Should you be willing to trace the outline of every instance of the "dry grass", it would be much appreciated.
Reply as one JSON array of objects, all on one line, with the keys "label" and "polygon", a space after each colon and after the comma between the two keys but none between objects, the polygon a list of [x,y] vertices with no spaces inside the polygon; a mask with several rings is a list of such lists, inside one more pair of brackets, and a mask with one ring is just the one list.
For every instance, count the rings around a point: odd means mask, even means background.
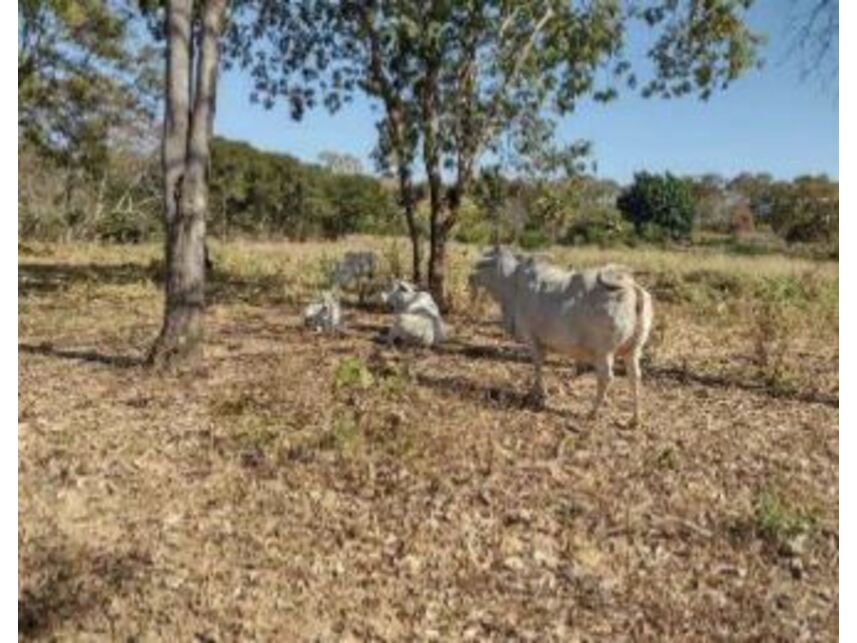
[{"label": "dry grass", "polygon": [[[548,410],[535,414],[519,404],[531,373],[522,350],[501,335],[493,308],[482,301],[476,313],[451,317],[455,340],[439,351],[390,351],[371,342],[389,318],[372,310],[349,309],[349,332],[340,339],[312,334],[299,327],[299,306],[321,282],[325,265],[346,247],[373,246],[395,266],[394,242],[360,238],[337,244],[236,244],[213,247],[217,269],[211,284],[206,360],[194,370],[162,375],[149,374],[138,363],[159,327],[158,247],[35,246],[19,257],[19,629],[26,640],[694,640],[833,640],[838,634],[838,266],[773,257],[742,258],[674,252],[569,250],[552,253],[558,261],[580,265],[615,260],[633,266],[655,294],[658,322],[645,369],[647,427],[626,430],[631,398],[624,377],[618,377],[606,415],[593,425],[582,420],[594,392],[593,377],[554,357],[548,370]],[[453,252],[453,292],[461,301],[470,248]]]}]

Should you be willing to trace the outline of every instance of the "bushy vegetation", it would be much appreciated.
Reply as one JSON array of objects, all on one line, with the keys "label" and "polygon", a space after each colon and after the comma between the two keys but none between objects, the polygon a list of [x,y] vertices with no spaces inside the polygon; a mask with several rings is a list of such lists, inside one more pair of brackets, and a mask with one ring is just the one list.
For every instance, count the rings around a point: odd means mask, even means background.
[{"label": "bushy vegetation", "polygon": [[[613,246],[685,238],[692,233],[695,244],[720,246],[742,255],[787,251],[789,246],[813,248],[812,256],[838,257],[838,183],[823,177],[800,177],[791,182],[770,180],[764,175],[740,175],[730,181],[712,175],[680,179],[671,175],[639,174],[634,184],[623,192],[616,182],[583,175],[552,181],[500,180],[498,196],[493,203],[479,196],[486,190],[484,178],[477,182],[473,198],[464,198],[453,238],[460,242],[486,245],[495,240],[533,250],[553,244]],[[248,144],[215,137],[213,148],[208,233],[221,239],[282,237],[299,240],[336,238],[348,234],[403,234],[406,228],[393,185],[386,181],[326,162],[326,167],[304,163],[289,155],[258,150]],[[98,172],[84,172],[28,144],[19,148],[19,235],[22,239],[59,240],[94,240],[119,243],[137,243],[162,236],[159,166],[155,149],[144,153],[118,145]],[[429,217],[426,190],[417,188],[416,222],[423,238],[428,235]]]},{"label": "bushy vegetation", "polygon": [[838,183],[824,175],[812,176],[800,176],[791,181],[776,181],[768,174],[743,173],[729,180],[717,175],[705,175],[692,181],[696,212],[695,226],[702,231],[725,233],[747,239],[756,229],[769,230],[789,245],[812,244],[825,248],[827,256],[835,256],[838,252]]},{"label": "bushy vegetation", "polygon": [[[375,178],[363,175],[342,173],[301,162],[289,155],[260,151],[247,144],[216,138],[213,145],[208,227],[210,234],[222,238],[237,236],[265,237],[278,236],[302,240],[310,238],[333,238],[352,233],[399,233],[403,229],[397,209],[394,191]],[[98,174],[84,174],[41,153],[30,145],[19,149],[19,235],[24,239],[63,240],[92,240],[133,243],[162,236],[161,204],[158,160],[156,151],[142,153],[127,149],[113,150],[109,161]]]},{"label": "bushy vegetation", "polygon": [[838,184],[830,181],[825,177],[803,176],[792,182],[776,184],[770,193],[770,222],[773,229],[788,242],[808,242],[819,241],[829,244],[838,245],[839,203]]},{"label": "bushy vegetation", "polygon": [[110,153],[110,161],[94,172],[84,171],[78,166],[42,153],[31,145],[19,146],[18,165],[18,214],[19,238],[47,240],[95,240],[125,243],[139,242],[159,236],[161,229],[161,200],[157,159],[154,153],[143,155],[126,148],[113,149]]},{"label": "bushy vegetation", "polygon": [[[486,245],[495,240],[533,250],[553,244],[615,246],[688,237],[688,216],[695,244],[719,246],[741,255],[788,251],[789,245],[814,256],[838,257],[838,184],[823,177],[800,177],[791,182],[776,182],[763,175],[740,175],[730,181],[712,175],[685,179],[647,174],[624,192],[616,182],[583,175],[552,181],[500,180],[494,202],[480,196],[486,191],[486,178],[478,180],[473,197],[463,199],[454,236],[458,242]],[[285,154],[261,151],[246,143],[216,137],[213,147],[208,233],[222,239],[241,237],[253,238],[330,239],[349,234],[403,234],[406,226],[392,186],[384,179],[354,173],[356,164],[344,169],[335,164],[311,165]],[[162,237],[159,167],[156,150],[144,153],[118,145],[98,173],[86,173],[26,144],[19,149],[19,236],[23,239],[60,240],[93,240],[121,243],[135,243]],[[417,188],[416,223],[424,239],[428,235],[429,215],[425,189]],[[617,203],[641,208],[637,220],[621,210]]]},{"label": "bushy vegetation", "polygon": [[633,184],[619,195],[617,206],[626,218],[632,222],[638,235],[654,240],[667,236],[674,239],[685,239],[689,237],[693,226],[694,202],[689,182],[671,174],[657,175],[646,172],[635,173]]},{"label": "bushy vegetation", "polygon": [[260,151],[247,144],[215,138],[212,152],[210,225],[215,236],[228,237],[231,233],[280,235],[302,240],[309,238],[334,238],[351,233],[384,233],[401,231],[394,192],[375,179],[364,175],[332,171],[317,166],[304,164],[289,155]]}]

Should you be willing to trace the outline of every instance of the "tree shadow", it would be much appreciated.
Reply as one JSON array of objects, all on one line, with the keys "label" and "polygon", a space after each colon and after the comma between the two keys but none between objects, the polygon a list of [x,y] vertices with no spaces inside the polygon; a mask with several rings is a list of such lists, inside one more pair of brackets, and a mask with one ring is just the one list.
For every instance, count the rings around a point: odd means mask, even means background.
[{"label": "tree shadow", "polygon": [[291,282],[288,278],[277,274],[260,275],[253,278],[247,278],[216,268],[206,275],[206,301],[210,304],[226,304],[243,303],[253,305],[278,305],[289,303],[290,297],[288,293]]},{"label": "tree shadow", "polygon": [[135,356],[119,355],[105,355],[93,350],[64,349],[56,348],[50,344],[38,344],[38,345],[19,343],[18,348],[20,352],[43,355],[68,359],[72,359],[103,364],[123,368],[142,366],[145,362],[144,358]]},{"label": "tree shadow", "polygon": [[77,284],[92,283],[111,285],[124,285],[155,280],[159,277],[157,267],[133,263],[113,264],[53,264],[24,262],[18,264],[18,296],[30,294],[49,294]]},{"label": "tree shadow", "polygon": [[109,604],[112,597],[129,589],[131,585],[139,583],[146,568],[152,564],[147,555],[135,551],[119,554],[86,548],[53,547],[38,551],[38,557],[22,566],[25,574],[37,577],[38,581],[29,584],[25,575],[18,599],[18,631],[20,640],[33,640],[43,638],[64,622],[80,618],[86,614]]},{"label": "tree shadow", "polygon": [[815,391],[804,391],[792,388],[781,388],[773,387],[762,381],[750,381],[738,377],[715,374],[699,373],[685,367],[664,365],[660,366],[649,365],[643,368],[644,377],[649,377],[653,379],[663,379],[681,383],[695,383],[709,388],[738,389],[755,393],[777,399],[787,399],[805,403],[822,404],[835,408],[839,408],[839,400],[838,396]]},{"label": "tree shadow", "polygon": [[[152,261],[148,265],[128,262],[120,264],[100,264],[96,263],[78,264],[18,262],[18,296],[36,294],[51,294],[79,284],[108,285],[125,285],[137,283],[150,283],[163,287],[164,270],[162,261]],[[206,273],[206,299],[209,304],[244,302],[255,305],[266,304],[281,304],[289,301],[287,289],[291,282],[285,276],[274,274],[247,278],[216,268]]]}]

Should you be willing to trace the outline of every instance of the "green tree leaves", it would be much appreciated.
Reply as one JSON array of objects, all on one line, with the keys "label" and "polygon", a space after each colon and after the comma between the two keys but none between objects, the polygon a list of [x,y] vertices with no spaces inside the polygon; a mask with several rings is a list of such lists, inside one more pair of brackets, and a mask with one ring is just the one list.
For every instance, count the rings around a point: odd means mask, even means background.
[{"label": "green tree leaves", "polygon": [[93,174],[105,170],[108,146],[120,143],[135,146],[150,142],[161,84],[156,68],[157,49],[150,44],[140,40],[135,33],[135,7],[126,3],[82,0],[21,0],[19,4],[18,61],[18,126],[23,139],[60,163]]},{"label": "green tree leaves", "polygon": [[638,233],[662,231],[674,239],[688,238],[693,227],[694,209],[694,200],[690,183],[671,174],[657,175],[646,172],[635,173],[633,184],[619,195],[617,205],[627,219],[633,223]]},{"label": "green tree leaves", "polygon": [[[261,233],[286,235],[295,238],[334,237],[357,232],[385,233],[396,229],[397,217],[394,196],[374,178],[357,174],[340,173],[303,163],[287,155],[260,151],[244,143],[215,138],[213,143],[211,177],[211,231],[224,237],[235,233],[256,234]],[[337,158],[347,156],[333,153]]]},{"label": "green tree leaves", "polygon": [[789,243],[819,241],[838,244],[839,210],[839,190],[838,183],[831,182],[826,176],[804,176],[796,178],[792,183],[781,183],[774,186],[771,195],[770,223],[773,229]]}]

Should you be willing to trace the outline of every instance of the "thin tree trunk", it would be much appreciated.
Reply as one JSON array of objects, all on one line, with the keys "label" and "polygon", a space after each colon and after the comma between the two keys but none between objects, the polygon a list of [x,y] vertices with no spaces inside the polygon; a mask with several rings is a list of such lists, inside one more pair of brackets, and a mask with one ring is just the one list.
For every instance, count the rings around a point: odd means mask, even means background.
[{"label": "thin tree trunk", "polygon": [[[213,137],[217,98],[217,65],[214,66],[214,77],[211,89],[211,95],[208,118],[207,119],[207,139],[209,147]],[[214,269],[214,265],[211,259],[206,238],[204,249],[204,261],[206,273],[210,273]],[[210,184],[211,170],[211,158],[210,151],[206,162],[205,179],[206,192]],[[210,214],[206,209],[206,217],[210,219]]]},{"label": "thin tree trunk", "polygon": [[450,306],[445,287],[446,283],[445,278],[446,252],[446,234],[442,225],[433,225],[430,243],[429,274],[429,287],[434,297],[442,311],[447,311]]},{"label": "thin tree trunk", "polygon": [[412,250],[412,281],[419,287],[422,283],[422,271],[421,267],[422,261],[419,231],[416,221],[413,202],[405,206],[405,213]]},{"label": "thin tree trunk", "polygon": [[428,283],[429,289],[442,312],[448,309],[448,303],[446,295],[444,273],[445,251],[445,238],[443,222],[444,207],[442,192],[443,186],[440,166],[439,133],[438,129],[436,97],[437,69],[430,69],[426,75],[421,94],[421,104],[423,128],[423,155],[429,190],[430,218],[430,252],[428,270]]},{"label": "thin tree trunk", "polygon": [[387,112],[386,126],[395,160],[399,182],[399,199],[405,216],[412,247],[412,279],[419,286],[422,281],[422,265],[419,231],[415,218],[415,198],[412,177],[413,152],[408,123],[400,92],[384,72],[380,43],[382,38],[374,25],[373,17],[374,3],[363,3],[360,14],[360,21],[365,33],[370,54],[370,83],[382,98]]},{"label": "thin tree trunk", "polygon": [[209,155],[209,124],[217,72],[219,37],[227,0],[209,0],[205,6],[203,18],[203,35],[197,58],[197,70],[192,109],[189,77],[192,73],[191,40],[192,0],[171,0],[168,6],[167,96],[163,148],[163,156],[166,238],[166,297],[163,327],[150,353],[149,360],[152,365],[165,365],[201,354],[205,277],[205,218],[207,207],[207,167]]},{"label": "thin tree trunk", "polygon": [[419,286],[422,281],[421,263],[422,263],[419,229],[415,217],[415,198],[409,169],[404,160],[401,151],[397,155],[400,200],[404,213],[412,248],[412,281]]},{"label": "thin tree trunk", "polygon": [[[413,156],[409,147],[408,140],[400,99],[390,88],[386,88],[385,95],[385,101],[388,117],[388,130],[394,154],[399,182],[399,199],[405,216],[412,247],[412,281],[419,286],[422,282],[421,257],[419,230],[415,217],[415,199],[411,168]],[[379,70],[378,76],[382,77]]]}]

